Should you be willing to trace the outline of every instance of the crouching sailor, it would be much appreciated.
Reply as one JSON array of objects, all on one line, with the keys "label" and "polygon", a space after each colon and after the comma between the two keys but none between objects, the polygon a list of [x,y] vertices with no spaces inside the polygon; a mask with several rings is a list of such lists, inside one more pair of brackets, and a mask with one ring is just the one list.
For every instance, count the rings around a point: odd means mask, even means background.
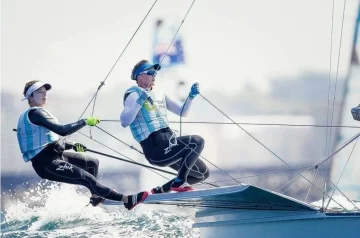
[{"label": "crouching sailor", "polygon": [[196,82],[192,87],[188,97],[182,106],[163,93],[154,89],[156,76],[161,67],[159,64],[150,64],[147,60],[142,60],[133,67],[131,78],[135,81],[137,85],[130,88],[126,91],[123,99],[124,107],[120,117],[122,126],[125,127],[129,126],[133,136],[141,146],[145,156],[150,164],[163,167],[168,166],[177,171],[177,177],[171,180],[162,186],[152,189],[152,193],[159,193],[170,192],[171,190],[180,192],[185,191],[192,190],[192,185],[203,181],[209,177],[209,171],[205,163],[199,157],[204,147],[204,139],[200,136],[196,135],[192,135],[176,137],[175,133],[168,127],[167,114],[167,110],[178,115],[183,117],[187,116],[193,100],[199,92],[199,86]]},{"label": "crouching sailor", "polygon": [[[60,125],[54,115],[44,108],[47,101],[47,91],[51,89],[51,84],[35,81],[29,81],[25,86],[23,94],[25,96],[23,100],[27,100],[30,107],[20,117],[18,121],[17,132],[18,143],[25,162],[31,161],[33,167],[36,173],[43,179],[70,184],[82,185],[88,188],[92,195],[90,202],[93,206],[97,206],[106,199],[118,201],[122,201],[125,207],[130,210],[138,204],[146,199],[149,193],[143,192],[128,196],[121,194],[98,182],[97,178],[99,166],[99,160],[84,153],[84,146],[79,143],[74,143],[64,142],[59,137],[69,135],[79,130],[87,125],[94,126],[100,122],[97,118],[91,117],[66,125]],[[71,148],[76,151],[70,151]]]}]

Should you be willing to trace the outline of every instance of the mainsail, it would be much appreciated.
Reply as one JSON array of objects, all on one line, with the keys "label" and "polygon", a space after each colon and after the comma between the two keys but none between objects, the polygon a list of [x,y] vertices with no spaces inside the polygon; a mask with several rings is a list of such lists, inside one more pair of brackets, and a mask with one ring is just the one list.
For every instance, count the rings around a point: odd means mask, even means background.
[{"label": "mainsail", "polygon": [[[358,172],[360,168],[360,147],[359,149],[360,142],[356,141],[346,149],[338,154],[332,161],[330,175],[330,181],[336,184],[337,183],[340,190],[351,199],[360,199],[360,173]],[[360,126],[358,122],[354,121],[351,115],[351,108],[356,107],[360,102],[360,67],[359,60],[360,44],[359,40],[360,34],[360,4],[359,6],[355,26],[352,48],[349,67],[345,82],[344,83],[344,88],[340,111],[339,121],[338,125],[343,126],[348,126],[352,125],[356,126]],[[337,130],[336,137],[336,144],[340,145],[358,132],[358,130],[341,128]]]}]

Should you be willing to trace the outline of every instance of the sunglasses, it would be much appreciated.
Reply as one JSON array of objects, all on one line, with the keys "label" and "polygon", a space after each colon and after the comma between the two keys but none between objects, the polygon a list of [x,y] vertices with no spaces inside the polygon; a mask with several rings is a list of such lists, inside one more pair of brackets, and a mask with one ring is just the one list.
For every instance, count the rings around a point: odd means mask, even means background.
[{"label": "sunglasses", "polygon": [[151,76],[156,77],[157,73],[157,71],[152,69],[144,71],[143,71],[139,73],[139,75],[144,74],[150,75]]}]

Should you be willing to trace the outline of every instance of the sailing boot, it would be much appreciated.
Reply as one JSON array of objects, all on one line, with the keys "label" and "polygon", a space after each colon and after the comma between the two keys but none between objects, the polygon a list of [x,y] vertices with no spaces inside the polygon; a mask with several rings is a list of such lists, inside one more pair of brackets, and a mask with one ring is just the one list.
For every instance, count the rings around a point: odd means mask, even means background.
[{"label": "sailing boot", "polygon": [[189,184],[188,184],[186,180],[182,180],[178,178],[177,177],[171,185],[170,189],[173,191],[180,192],[184,192],[192,190],[194,190],[194,188]]},{"label": "sailing boot", "polygon": [[151,192],[152,194],[167,193],[171,192],[171,189],[170,188],[166,189],[165,190],[163,186],[160,187],[160,186],[157,187],[152,189]]},{"label": "sailing boot", "polygon": [[90,199],[90,203],[88,204],[92,204],[93,207],[99,206],[98,205],[103,203],[105,199],[101,197],[91,197]]},{"label": "sailing boot", "polygon": [[133,209],[136,205],[144,201],[147,197],[148,196],[148,192],[144,191],[137,194],[131,195],[128,196],[128,203],[124,203],[125,208],[129,210]]}]

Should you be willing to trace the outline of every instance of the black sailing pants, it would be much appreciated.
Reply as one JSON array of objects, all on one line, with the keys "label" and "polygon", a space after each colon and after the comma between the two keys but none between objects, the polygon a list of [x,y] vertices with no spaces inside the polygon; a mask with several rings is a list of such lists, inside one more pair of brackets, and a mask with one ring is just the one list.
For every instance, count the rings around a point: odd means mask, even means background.
[{"label": "black sailing pants", "polygon": [[178,172],[178,178],[185,180],[190,184],[195,184],[203,181],[209,177],[209,170],[206,165],[199,157],[204,147],[204,139],[197,135],[192,135],[176,137],[168,127],[152,133],[148,138],[141,142],[142,147],[145,155],[150,164],[162,167],[166,166],[170,167]]},{"label": "black sailing pants", "polygon": [[96,178],[98,174],[99,160],[84,153],[80,153],[69,151],[65,151],[61,153],[54,151],[54,145],[51,144],[46,147],[31,160],[34,170],[41,178],[53,181],[71,184],[82,185],[88,188],[92,194],[112,200],[121,201],[123,195],[114,191],[98,182]]}]

